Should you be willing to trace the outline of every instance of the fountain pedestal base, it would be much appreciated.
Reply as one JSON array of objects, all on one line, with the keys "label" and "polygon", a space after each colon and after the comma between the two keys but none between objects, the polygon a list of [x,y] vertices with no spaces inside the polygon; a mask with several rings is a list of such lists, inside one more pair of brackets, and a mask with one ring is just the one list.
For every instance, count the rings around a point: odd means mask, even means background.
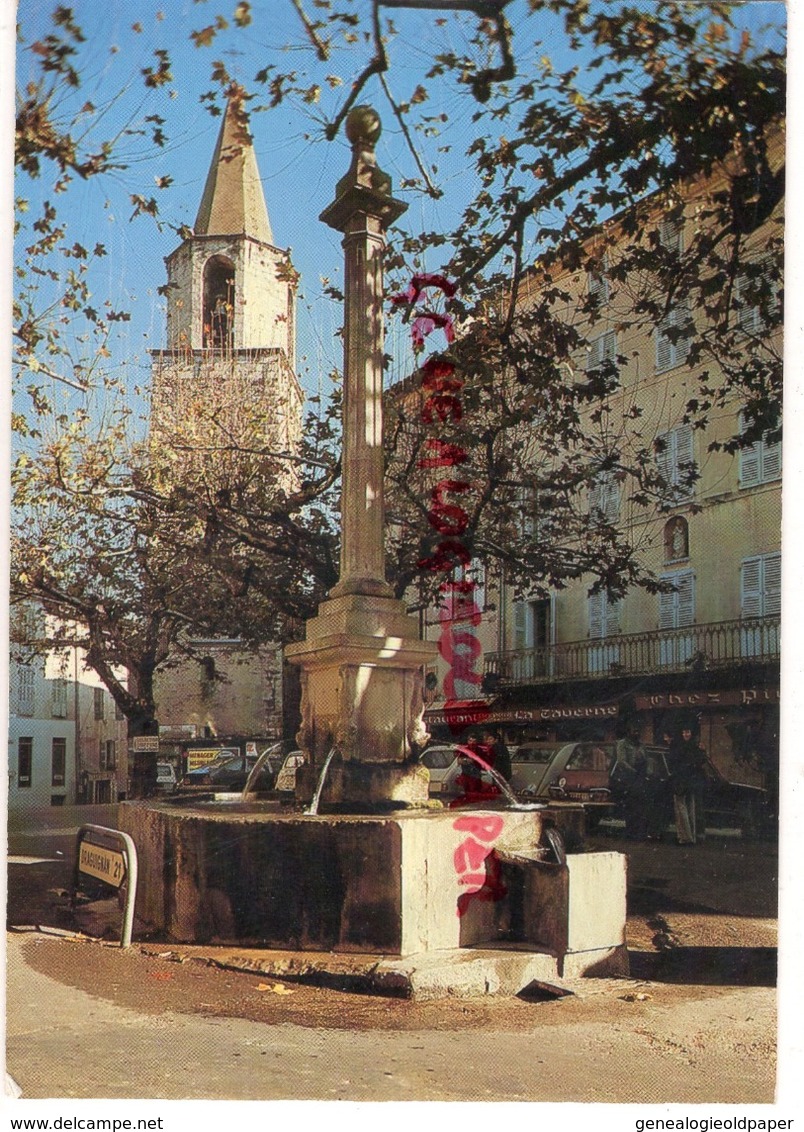
[{"label": "fountain pedestal base", "polygon": [[436,657],[436,643],[418,640],[418,624],[406,614],[403,603],[391,597],[366,594],[343,594],[322,603],[316,617],[307,622],[305,641],[286,647],[286,659],[301,667],[302,723],[297,739],[307,761],[303,774],[297,776],[297,801],[310,802],[329,749],[336,746],[339,758],[330,765],[322,801],[364,808],[376,803],[381,809],[396,805],[402,808],[428,805],[428,781],[414,761],[417,750],[427,741],[424,725],[422,667]]},{"label": "fountain pedestal base", "polygon": [[580,843],[584,810],[569,806],[539,811],[470,810],[407,812],[383,816],[337,815],[308,816],[226,806],[163,803],[121,803],[119,826],[131,835],[138,850],[140,883],[137,898],[137,931],[149,930],[175,942],[233,944],[280,950],[375,954],[401,957],[503,944],[554,956],[559,970],[611,972],[614,960],[622,971],[625,937],[625,857],[617,853],[570,853],[566,865],[555,863],[541,846],[545,821],[559,825],[568,844]]}]

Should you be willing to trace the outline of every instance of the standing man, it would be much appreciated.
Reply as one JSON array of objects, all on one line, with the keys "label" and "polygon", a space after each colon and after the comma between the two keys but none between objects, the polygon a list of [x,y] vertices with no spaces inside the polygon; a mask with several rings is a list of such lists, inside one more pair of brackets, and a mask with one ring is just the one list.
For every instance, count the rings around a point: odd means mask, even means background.
[{"label": "standing man", "polygon": [[695,844],[705,838],[704,799],[706,753],[698,743],[692,727],[688,724],[684,724],[678,736],[673,739],[668,752],[678,841],[679,844]]},{"label": "standing man", "polygon": [[494,769],[506,782],[510,782],[511,774],[511,760],[509,751],[501,735],[491,729],[487,729],[484,734],[484,743],[491,748],[493,754],[492,765]]}]

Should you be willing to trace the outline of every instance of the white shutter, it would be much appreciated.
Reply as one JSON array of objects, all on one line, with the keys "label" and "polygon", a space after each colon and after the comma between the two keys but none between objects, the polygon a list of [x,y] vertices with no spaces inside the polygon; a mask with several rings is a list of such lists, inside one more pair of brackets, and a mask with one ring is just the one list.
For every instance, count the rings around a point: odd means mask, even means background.
[{"label": "white shutter", "polygon": [[676,587],[674,591],[659,594],[659,627],[663,629],[672,629],[685,627],[695,623],[695,575],[691,570],[680,573],[662,574],[662,580],[671,583]]},{"label": "white shutter", "polygon": [[740,487],[747,487],[754,486],[760,483],[761,471],[761,456],[759,444],[755,444],[740,450]]},{"label": "white shutter", "polygon": [[666,217],[662,220],[659,231],[660,241],[664,248],[681,253],[683,247],[682,240],[683,229],[682,222],[678,219],[670,217]]},{"label": "white shutter", "polygon": [[618,600],[610,603],[604,594],[605,637],[620,633],[620,620],[622,601]]},{"label": "white shutter", "polygon": [[781,615],[781,556],[777,554],[765,555],[762,561],[763,567],[763,608],[762,615],[766,617],[776,617]]},{"label": "white shutter", "polygon": [[605,622],[604,607],[605,595],[599,592],[589,596],[588,610],[589,622],[589,634],[590,638],[598,639],[605,636]]},{"label": "white shutter", "polygon": [[741,615],[743,619],[761,617],[763,612],[763,595],[762,591],[763,573],[761,557],[753,557],[743,561],[741,565]]},{"label": "white shutter", "polygon": [[664,481],[670,486],[673,482],[673,469],[675,465],[675,441],[673,432],[665,432],[657,436],[658,444],[656,454],[657,469]]},{"label": "white shutter", "polygon": [[674,592],[662,592],[659,596],[659,629],[671,629],[676,627],[677,594]]},{"label": "white shutter", "polygon": [[[782,445],[780,441],[770,442],[763,438],[752,445],[740,450],[740,487],[749,487],[779,479],[781,475]],[[739,427],[741,434],[745,432],[746,422],[742,411],[739,415]]]},{"label": "white shutter", "polygon": [[782,448],[780,441],[770,442],[763,440],[761,451],[761,476],[764,483],[780,478],[781,474]]},{"label": "white shutter", "polygon": [[513,627],[514,649],[516,651],[521,650],[527,647],[527,604],[523,601],[515,601],[513,604]]},{"label": "white shutter", "polygon": [[656,331],[656,370],[659,374],[670,368],[674,363],[674,353],[672,345],[665,332],[664,326],[668,324],[661,324]]},{"label": "white shutter", "polygon": [[600,472],[589,489],[589,512],[592,517],[601,517],[610,522],[615,522],[619,516],[620,504],[620,487],[617,481],[610,472]]},{"label": "white shutter", "polygon": [[674,430],[675,461],[674,476],[673,482],[678,488],[679,497],[686,498],[693,494],[694,485],[686,481],[691,467],[694,463],[694,443],[692,426],[685,424]]},{"label": "white shutter", "polygon": [[27,665],[19,665],[17,671],[18,680],[17,687],[17,713],[22,716],[32,716],[34,708],[34,692],[35,678],[33,668]]},{"label": "white shutter", "polygon": [[759,306],[748,297],[749,283],[747,275],[741,274],[735,281],[735,298],[739,307],[738,314],[739,328],[748,334],[758,334],[762,328]]}]

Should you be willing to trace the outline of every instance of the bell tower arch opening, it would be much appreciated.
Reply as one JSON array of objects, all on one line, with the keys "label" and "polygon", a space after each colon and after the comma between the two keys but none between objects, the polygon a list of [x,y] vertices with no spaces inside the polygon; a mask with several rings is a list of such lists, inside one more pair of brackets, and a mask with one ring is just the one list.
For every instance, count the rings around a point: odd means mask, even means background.
[{"label": "bell tower arch opening", "polygon": [[203,277],[203,348],[224,349],[232,349],[234,345],[234,324],[235,268],[233,262],[225,255],[213,255],[204,266]]}]

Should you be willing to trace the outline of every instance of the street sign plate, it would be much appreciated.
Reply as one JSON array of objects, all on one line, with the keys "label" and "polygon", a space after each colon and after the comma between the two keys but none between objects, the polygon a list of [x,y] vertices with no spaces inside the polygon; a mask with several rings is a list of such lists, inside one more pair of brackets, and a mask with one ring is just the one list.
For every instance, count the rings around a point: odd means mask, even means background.
[{"label": "street sign plate", "polygon": [[135,753],[159,753],[159,736],[135,736],[132,740],[132,748]]},{"label": "street sign plate", "polygon": [[78,866],[79,871],[99,879],[116,888],[120,887],[125,878],[125,859],[122,853],[83,839],[80,844]]}]

